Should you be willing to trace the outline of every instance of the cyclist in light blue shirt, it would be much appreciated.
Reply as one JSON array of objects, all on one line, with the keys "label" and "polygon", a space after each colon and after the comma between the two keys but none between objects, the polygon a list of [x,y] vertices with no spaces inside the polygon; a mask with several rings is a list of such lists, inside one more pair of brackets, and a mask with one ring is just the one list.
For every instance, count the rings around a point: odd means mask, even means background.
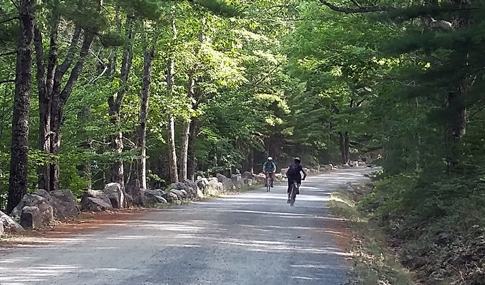
[{"label": "cyclist in light blue shirt", "polygon": [[[271,185],[272,188],[273,186],[273,182],[275,178],[276,165],[275,164],[273,161],[272,157],[268,157],[266,162],[263,165],[263,172],[265,173],[266,177],[266,178],[270,177]],[[267,187],[267,185],[264,186]]]}]

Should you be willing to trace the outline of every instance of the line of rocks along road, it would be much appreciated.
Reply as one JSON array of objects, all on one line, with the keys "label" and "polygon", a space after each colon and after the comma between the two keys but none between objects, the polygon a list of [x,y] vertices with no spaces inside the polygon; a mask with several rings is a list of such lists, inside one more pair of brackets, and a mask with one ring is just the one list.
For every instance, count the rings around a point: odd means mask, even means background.
[{"label": "line of rocks along road", "polygon": [[349,283],[347,255],[338,245],[332,222],[336,220],[328,212],[326,205],[330,193],[344,183],[365,181],[363,174],[371,171],[366,168],[353,168],[308,177],[302,186],[294,207],[286,205],[286,184],[276,185],[269,193],[263,188],[236,195],[230,195],[210,200],[138,214],[134,219],[119,219],[108,222],[101,228],[72,236],[61,236],[47,239],[37,238],[33,244],[0,249],[0,284],[220,284],[344,284]]}]

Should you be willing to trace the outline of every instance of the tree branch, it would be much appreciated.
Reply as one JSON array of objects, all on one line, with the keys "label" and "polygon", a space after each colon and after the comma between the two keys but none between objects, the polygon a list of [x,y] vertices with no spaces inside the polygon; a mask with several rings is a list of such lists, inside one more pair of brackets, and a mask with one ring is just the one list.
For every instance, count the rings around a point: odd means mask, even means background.
[{"label": "tree branch", "polygon": [[0,53],[0,57],[3,56],[5,56],[15,54],[17,53],[17,50],[9,52],[8,52],[1,54]]},{"label": "tree branch", "polygon": [[394,8],[390,7],[380,6],[375,6],[361,7],[357,4],[354,2],[358,7],[358,8],[353,9],[342,7],[336,6],[330,3],[325,0],[320,0],[321,3],[326,6],[335,11],[347,14],[358,13],[362,13],[379,12],[388,11]]},{"label": "tree branch", "polygon": [[18,20],[20,18],[18,17],[14,17],[9,19],[1,21],[0,20],[0,24],[3,24],[14,20]]},{"label": "tree branch", "polygon": [[0,84],[7,83],[15,83],[15,80],[13,79],[9,80],[6,80],[0,81]]},{"label": "tree branch", "polygon": [[108,69],[108,67],[105,62],[101,59],[90,49],[90,53],[94,56],[103,67],[103,71],[96,77],[92,79],[87,83],[89,84],[93,84],[102,76],[103,76]]},{"label": "tree branch", "polygon": [[67,71],[72,63],[72,61],[74,57],[75,50],[80,37],[81,30],[81,26],[76,26],[76,27],[73,34],[70,46],[68,50],[68,52],[64,61],[57,69],[56,73],[62,77]]},{"label": "tree branch", "polygon": [[129,43],[126,46],[123,55],[120,75],[121,89],[118,93],[115,101],[117,111],[120,109],[125,94],[127,90],[126,86],[131,68],[133,56],[133,42],[132,42],[134,35],[135,16],[132,14],[127,18],[126,22],[126,26],[125,28]]},{"label": "tree branch", "polygon": [[90,32],[86,32],[84,36],[84,40],[81,49],[78,61],[72,70],[69,78],[63,90],[60,95],[61,103],[63,105],[65,104],[72,91],[72,89],[79,76],[81,72],[92,42],[94,38],[94,34]]}]

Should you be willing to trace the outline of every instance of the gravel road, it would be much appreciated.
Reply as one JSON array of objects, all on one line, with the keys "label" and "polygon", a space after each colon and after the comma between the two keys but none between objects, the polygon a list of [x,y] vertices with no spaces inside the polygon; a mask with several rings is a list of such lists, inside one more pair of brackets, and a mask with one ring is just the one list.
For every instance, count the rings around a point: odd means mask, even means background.
[{"label": "gravel road", "polygon": [[114,224],[105,228],[69,238],[65,238],[39,245],[0,249],[0,284],[127,284],[244,284],[265,285],[302,284],[335,285],[348,283],[349,265],[345,253],[337,247],[328,226],[332,218],[325,207],[328,195],[340,185],[350,181],[364,181],[362,174],[371,169],[357,168],[308,177],[301,187],[301,195],[297,196],[295,207],[290,207],[286,202],[286,184],[276,185],[269,194],[263,188],[241,194],[150,212],[136,219]]}]

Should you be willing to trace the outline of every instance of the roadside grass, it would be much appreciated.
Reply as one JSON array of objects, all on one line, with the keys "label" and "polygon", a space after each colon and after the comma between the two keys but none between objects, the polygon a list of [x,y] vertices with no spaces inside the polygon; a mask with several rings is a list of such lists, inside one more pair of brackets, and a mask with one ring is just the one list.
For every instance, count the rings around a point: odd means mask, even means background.
[{"label": "roadside grass", "polygon": [[415,284],[412,274],[401,265],[398,261],[398,257],[394,255],[388,247],[387,237],[372,220],[370,220],[357,210],[356,202],[354,197],[348,190],[340,189],[330,195],[329,207],[332,213],[345,219],[350,227],[352,234],[352,239],[350,247],[352,258],[355,264],[356,284],[370,285],[383,284],[402,285]]}]

